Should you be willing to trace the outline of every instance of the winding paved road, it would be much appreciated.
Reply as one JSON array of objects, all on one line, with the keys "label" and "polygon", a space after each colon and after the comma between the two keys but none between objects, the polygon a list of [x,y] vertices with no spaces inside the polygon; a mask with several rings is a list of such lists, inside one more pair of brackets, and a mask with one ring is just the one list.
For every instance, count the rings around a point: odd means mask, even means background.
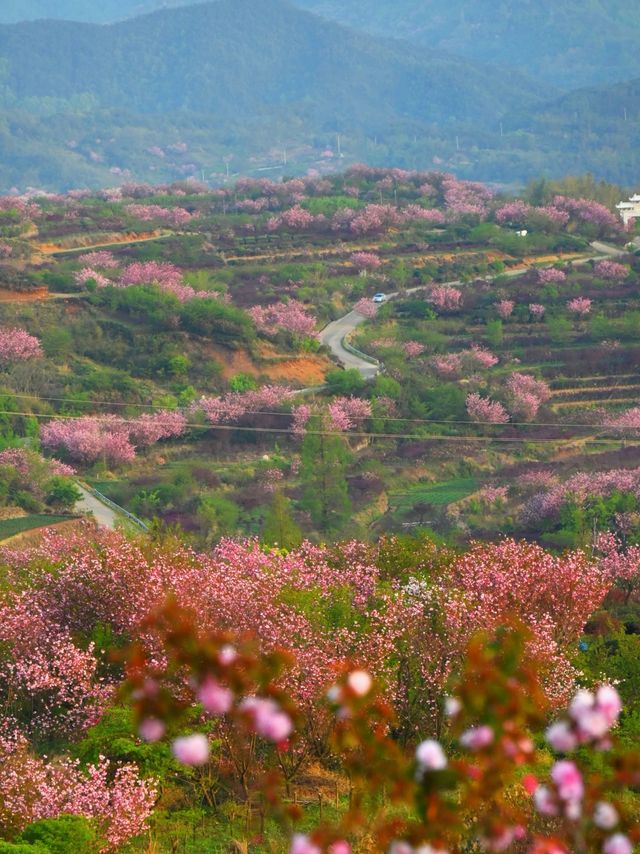
[{"label": "winding paved road", "polygon": [[83,497],[76,503],[75,510],[84,513],[91,513],[98,525],[114,530],[116,529],[119,518],[117,514],[109,507],[101,502],[85,488],[81,484],[75,483]]},{"label": "winding paved road", "polygon": [[328,347],[341,365],[346,369],[358,369],[365,379],[372,379],[380,372],[380,365],[368,361],[348,351],[344,346],[344,339],[360,325],[365,322],[367,318],[355,311],[352,311],[330,324],[320,333],[320,339],[323,344]]},{"label": "winding paved road", "polygon": [[[376,378],[383,368],[380,363],[376,364],[362,358],[346,349],[344,345],[345,339],[359,326],[368,319],[353,310],[347,314],[329,324],[320,334],[320,342],[329,349],[340,365],[346,369],[358,369],[365,380]],[[582,264],[608,257],[616,257],[628,254],[625,250],[596,241],[590,245],[599,255],[573,260],[573,264]],[[489,281],[502,276],[515,277],[522,275],[522,269],[508,271],[485,280]],[[405,295],[425,290],[425,285],[406,290]],[[442,284],[448,286],[458,286],[462,283],[457,280]],[[387,299],[391,300],[399,296],[398,292],[387,293]]]}]

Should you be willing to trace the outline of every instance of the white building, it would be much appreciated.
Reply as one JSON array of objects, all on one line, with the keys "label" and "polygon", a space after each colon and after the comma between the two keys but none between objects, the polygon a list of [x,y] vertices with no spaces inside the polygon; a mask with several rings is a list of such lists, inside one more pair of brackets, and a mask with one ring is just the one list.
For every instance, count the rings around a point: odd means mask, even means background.
[{"label": "white building", "polygon": [[626,227],[631,219],[640,219],[640,194],[636,194],[631,196],[628,201],[619,203],[616,207],[619,211],[625,227]]}]

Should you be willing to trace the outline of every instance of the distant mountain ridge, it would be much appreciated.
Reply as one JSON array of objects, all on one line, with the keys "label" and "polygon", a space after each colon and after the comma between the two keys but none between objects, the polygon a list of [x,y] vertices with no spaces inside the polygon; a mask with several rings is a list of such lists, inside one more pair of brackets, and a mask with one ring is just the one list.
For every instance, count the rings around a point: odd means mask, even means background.
[{"label": "distant mountain ridge", "polygon": [[375,34],[393,36],[476,60],[514,67],[531,76],[566,89],[606,82],[619,81],[640,75],[640,16],[637,5],[625,0],[462,0],[297,0],[297,4],[317,13]]},{"label": "distant mountain ridge", "polygon": [[[280,0],[221,0],[211,3],[162,11],[107,26],[61,21],[42,21],[0,26],[0,57],[3,61],[2,83],[18,101],[47,98],[70,99],[89,94],[99,108],[158,114],[180,112],[215,115],[219,119],[252,119],[258,114],[292,111],[308,120],[333,124],[338,130],[341,121],[353,126],[381,128],[396,120],[445,123],[470,120],[494,125],[507,110],[543,100],[538,86],[522,77],[505,77],[494,69],[403,44],[377,40],[304,12]],[[30,62],[24,62],[24,44],[29,44]]]},{"label": "distant mountain ridge", "polygon": [[[626,0],[474,0],[313,0],[291,0],[298,6],[371,34],[405,39],[424,46],[480,61],[515,67],[531,76],[566,89],[627,79],[640,75],[640,16],[633,2]],[[112,22],[158,9],[189,5],[193,0],[40,0],[2,0],[0,7],[0,24],[40,18],[54,18],[92,22]]]},{"label": "distant mountain ridge", "polygon": [[[481,180],[517,183],[538,175],[590,170],[614,181],[634,183],[640,173],[640,105],[632,83],[565,94],[517,73],[408,43],[367,35],[301,9],[284,0],[223,0],[184,7],[176,0],[172,8],[106,25],[46,19],[0,27],[0,192],[12,187],[37,186],[54,190],[85,184],[94,187],[131,179],[157,182],[193,175],[224,181],[228,173],[281,175],[327,169],[341,153],[345,164],[357,160],[412,169],[434,167]],[[125,11],[156,0],[103,0],[101,11]],[[68,8],[85,0],[60,0],[60,8]],[[371,14],[383,7],[371,0]],[[399,12],[411,0],[397,0]],[[37,0],[23,0],[34,9]],[[43,10],[50,0],[38,0]]]}]

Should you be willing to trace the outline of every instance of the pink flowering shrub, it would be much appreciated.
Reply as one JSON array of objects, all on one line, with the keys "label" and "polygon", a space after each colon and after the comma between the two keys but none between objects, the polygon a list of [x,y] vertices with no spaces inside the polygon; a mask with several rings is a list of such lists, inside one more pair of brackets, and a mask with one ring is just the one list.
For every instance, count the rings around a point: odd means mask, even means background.
[{"label": "pink flowering shrub", "polygon": [[544,284],[560,284],[566,282],[566,273],[563,271],[556,268],[551,267],[537,270],[537,275],[539,283]]},{"label": "pink flowering shrub", "polygon": [[316,224],[324,222],[324,217],[319,216],[315,216],[298,204],[279,215],[269,219],[267,223],[267,227],[271,232],[282,228],[286,228],[295,231],[303,231],[308,230]]},{"label": "pink flowering shrub", "polygon": [[632,407],[619,415],[611,416],[606,416],[603,422],[604,427],[620,435],[624,435],[633,436],[640,435],[640,407]]},{"label": "pink flowering shrub", "polygon": [[546,312],[546,309],[544,305],[536,303],[530,303],[529,306],[529,311],[532,317],[537,320],[541,320],[544,316]]},{"label": "pink flowering shrub", "polygon": [[94,820],[110,851],[121,850],[121,846],[139,835],[145,830],[157,798],[157,786],[153,780],[142,780],[135,765],[115,766],[104,758],[84,769],[77,760],[61,757],[50,761],[31,752],[27,740],[20,732],[5,725],[0,735],[0,789],[2,796],[0,811],[0,828],[5,832],[15,832],[40,819],[56,818],[63,815],[75,815]]},{"label": "pink flowering shrub", "polygon": [[513,313],[514,308],[516,304],[511,300],[500,300],[496,305],[496,310],[500,318],[507,320]]},{"label": "pink flowering shrub", "polygon": [[305,337],[313,336],[316,331],[316,321],[303,304],[296,300],[290,300],[285,303],[275,303],[266,307],[260,306],[255,306],[249,310],[249,314],[253,320],[258,330],[266,334],[273,334],[279,330],[283,330],[292,334]]},{"label": "pink flowering shrub", "polygon": [[495,215],[496,223],[503,224],[522,225],[526,223],[529,214],[531,210],[531,205],[521,200],[516,200],[501,207],[496,211]]},{"label": "pink flowering shrub", "polygon": [[430,361],[430,365],[440,376],[450,378],[458,378],[464,375],[474,373],[480,370],[488,370],[498,364],[499,358],[488,350],[473,344],[470,349],[462,352],[433,357]]},{"label": "pink flowering shrub", "polygon": [[13,247],[9,244],[0,241],[0,259],[5,259],[10,257],[13,253]]},{"label": "pink flowering shrub", "polygon": [[328,411],[330,419],[330,425],[332,429],[343,432],[352,429],[363,430],[363,421],[371,417],[372,413],[371,402],[353,397],[337,397],[328,405]]},{"label": "pink flowering shrub", "polygon": [[446,175],[442,181],[442,191],[444,196],[445,206],[450,217],[455,220],[465,216],[473,216],[482,219],[486,218],[487,212],[487,205],[493,195],[492,191],[484,185],[476,182],[462,181],[451,175]]},{"label": "pink flowering shrub", "polygon": [[503,504],[506,500],[509,492],[508,487],[486,486],[477,493],[477,499],[487,506],[493,506],[499,504]]},{"label": "pink flowering shrub", "polygon": [[533,496],[523,508],[522,519],[526,524],[536,523],[543,519],[556,516],[565,504],[572,502],[582,505],[591,497],[607,497],[615,492],[628,493],[640,498],[640,469],[612,469],[604,472],[579,472],[560,483],[553,483],[551,487]]},{"label": "pink flowering shrub", "polygon": [[125,211],[131,216],[142,221],[147,222],[154,221],[175,227],[179,227],[188,224],[195,217],[182,207],[164,208],[157,205],[132,204],[125,207]]},{"label": "pink flowering shrub", "polygon": [[549,399],[551,394],[550,388],[543,380],[539,380],[532,376],[515,372],[508,379],[506,385],[510,412],[516,418],[521,418],[526,421],[530,421],[535,418],[541,405]]},{"label": "pink flowering shrub", "polygon": [[595,276],[610,281],[625,281],[629,274],[629,270],[625,265],[609,260],[602,260],[595,264],[594,269]]},{"label": "pink flowering shrub", "polygon": [[39,340],[22,329],[17,327],[5,327],[0,329],[0,366],[4,366],[16,362],[27,361],[32,359],[41,357],[43,355]]},{"label": "pink flowering shrub", "polygon": [[178,438],[186,432],[187,420],[184,414],[174,411],[160,411],[152,414],[145,414],[135,419],[126,420],[113,415],[95,416],[64,420],[53,420],[41,426],[41,443],[48,452],[61,452],[72,460],[86,464],[101,460],[116,467],[135,460],[136,448],[154,444],[164,439]]},{"label": "pink flowering shrub", "polygon": [[383,233],[394,227],[401,225],[403,221],[403,217],[400,211],[393,206],[384,204],[369,204],[363,209],[355,212],[355,216],[351,218],[349,226],[351,232],[357,235]]},{"label": "pink flowering shrub", "polygon": [[279,409],[292,398],[294,391],[284,386],[275,385],[263,387],[254,391],[229,393],[222,396],[209,398],[204,397],[192,404],[190,409],[192,413],[202,412],[207,420],[213,424],[229,424],[234,423],[251,414],[265,412],[269,413],[275,409]]},{"label": "pink flowering shrub", "polygon": [[452,286],[437,286],[432,288],[429,294],[429,300],[435,305],[438,310],[445,312],[452,312],[461,308],[462,304],[462,292],[458,289]]},{"label": "pink flowering shrub", "polygon": [[584,316],[590,313],[592,305],[592,301],[590,299],[582,297],[578,297],[567,301],[567,308],[570,312],[579,316]]},{"label": "pink flowering shrub", "polygon": [[374,253],[368,252],[356,252],[350,257],[351,262],[360,273],[367,273],[378,269],[382,266],[382,262],[379,256]]},{"label": "pink flowering shrub", "polygon": [[119,267],[119,262],[111,252],[104,250],[96,251],[81,255],[78,259],[79,263],[86,267],[105,269],[114,269]]},{"label": "pink flowering shrub", "polygon": [[102,288],[107,287],[113,284],[112,281],[92,267],[85,267],[73,274],[76,285],[85,286],[90,281],[94,281],[97,287]]},{"label": "pink flowering shrub", "polygon": [[509,416],[502,404],[483,397],[475,392],[467,396],[466,403],[467,412],[471,420],[477,423],[502,424],[509,422]]},{"label": "pink flowering shrub", "polygon": [[403,343],[403,350],[406,356],[411,359],[420,356],[425,351],[426,347],[419,342],[411,341]]},{"label": "pink flowering shrub", "polygon": [[564,211],[569,214],[570,218],[578,223],[591,225],[599,235],[616,234],[621,231],[621,224],[617,217],[605,206],[592,200],[571,198],[562,196],[556,196],[553,201],[553,206],[557,209]]},{"label": "pink flowering shrub", "polygon": [[377,314],[377,306],[371,299],[365,298],[361,298],[354,306],[353,310],[364,317],[371,319]]}]

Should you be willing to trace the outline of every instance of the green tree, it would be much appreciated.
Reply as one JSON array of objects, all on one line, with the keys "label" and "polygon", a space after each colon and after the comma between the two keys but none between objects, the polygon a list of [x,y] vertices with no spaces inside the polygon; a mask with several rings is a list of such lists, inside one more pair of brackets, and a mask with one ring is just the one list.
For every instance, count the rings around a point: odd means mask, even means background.
[{"label": "green tree", "polygon": [[63,815],[55,819],[45,819],[35,822],[27,827],[20,835],[19,841],[40,846],[51,854],[68,854],[72,851],[76,854],[93,854],[99,847],[99,839],[95,827],[84,817],[72,815]]},{"label": "green tree", "polygon": [[321,532],[328,533],[338,531],[349,516],[351,508],[346,477],[346,473],[350,455],[346,440],[343,436],[325,433],[327,424],[322,419],[317,417],[310,420],[302,448],[301,476],[303,483],[303,506],[309,512],[314,523]]},{"label": "green tree", "polygon": [[82,498],[82,494],[73,481],[69,478],[56,476],[50,482],[48,486],[48,493],[46,499],[47,504],[53,507],[62,509],[73,508],[76,503]]},{"label": "green tree", "polygon": [[493,319],[486,324],[485,337],[489,345],[493,347],[498,347],[502,345],[504,339],[503,326],[501,319]]},{"label": "green tree", "polygon": [[290,501],[278,490],[274,495],[272,503],[265,519],[262,535],[263,544],[288,549],[297,548],[301,543],[303,538],[301,530],[292,517]]},{"label": "green tree", "polygon": [[551,341],[555,344],[564,344],[570,339],[573,331],[573,327],[571,323],[567,318],[560,316],[553,316],[546,319],[546,325]]},{"label": "green tree", "polygon": [[365,381],[360,372],[356,368],[346,370],[338,369],[329,371],[326,376],[326,383],[331,394],[339,395],[353,395],[362,391],[365,386]]}]

